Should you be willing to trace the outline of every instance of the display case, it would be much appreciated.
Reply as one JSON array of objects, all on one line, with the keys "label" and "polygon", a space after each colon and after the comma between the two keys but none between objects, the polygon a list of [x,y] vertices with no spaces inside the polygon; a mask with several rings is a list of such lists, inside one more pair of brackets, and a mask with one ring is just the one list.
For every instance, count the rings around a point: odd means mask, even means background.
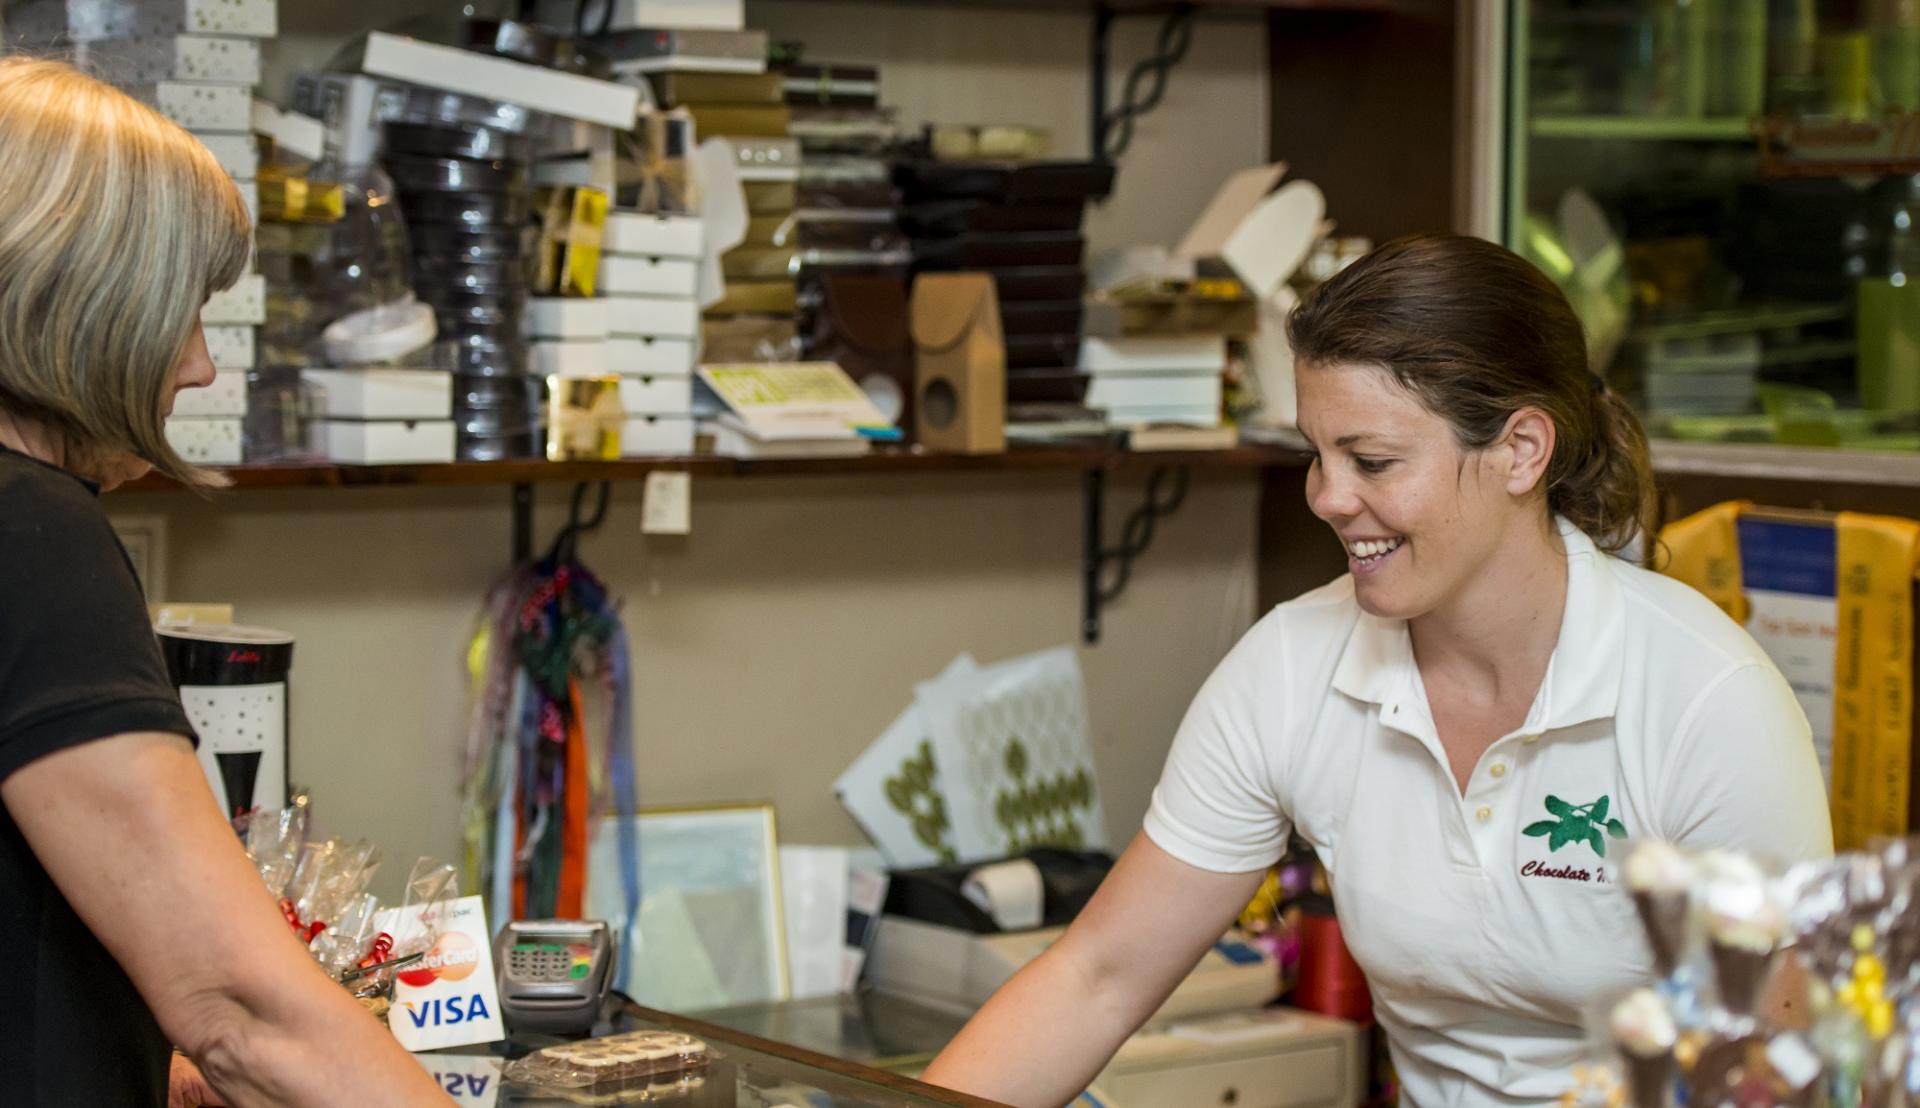
[{"label": "display case", "polygon": [[1539,263],[1567,291],[1587,326],[1595,367],[1638,404],[1656,438],[1709,443],[1774,443],[1909,452],[1920,450],[1920,110],[1920,0],[1498,0],[1504,32],[1498,223],[1504,242]]}]

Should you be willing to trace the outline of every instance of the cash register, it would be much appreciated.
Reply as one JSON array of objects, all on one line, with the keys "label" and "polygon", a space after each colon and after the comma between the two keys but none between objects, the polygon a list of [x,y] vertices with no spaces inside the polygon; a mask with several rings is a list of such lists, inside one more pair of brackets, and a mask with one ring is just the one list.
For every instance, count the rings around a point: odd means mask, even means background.
[{"label": "cash register", "polygon": [[[1237,932],[1228,932],[1203,957],[1141,1031],[1130,1037],[1095,1083],[1107,1108],[1186,1108],[1213,1103],[1245,1108],[1342,1108],[1359,1103],[1365,1091],[1360,1029],[1348,1022],[1270,1005],[1280,990],[1279,970],[1270,954]],[[1057,940],[1112,866],[1106,854],[1042,848],[1020,857],[1039,873],[1039,926],[1008,931],[995,919],[995,907],[970,878],[985,867],[943,866],[895,872],[867,965],[868,982],[880,992],[962,1016],[977,1010],[1001,984]]]}]

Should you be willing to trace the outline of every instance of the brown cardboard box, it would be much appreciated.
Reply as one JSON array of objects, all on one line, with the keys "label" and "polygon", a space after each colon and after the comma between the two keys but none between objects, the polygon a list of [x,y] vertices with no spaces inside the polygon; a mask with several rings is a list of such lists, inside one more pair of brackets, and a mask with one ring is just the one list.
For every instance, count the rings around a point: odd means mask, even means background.
[{"label": "brown cardboard box", "polygon": [[777,314],[791,314],[796,306],[796,288],[791,278],[771,281],[749,281],[727,280],[723,299],[705,309],[705,316],[716,317],[754,313]]},{"label": "brown cardboard box", "polygon": [[739,73],[680,71],[652,74],[651,81],[657,100],[664,107],[698,104],[754,104],[771,105],[783,103],[785,99],[785,77],[779,72],[755,73]]},{"label": "brown cardboard box", "polygon": [[809,357],[837,362],[910,440],[914,432],[912,395],[915,391],[915,349],[909,329],[909,312],[904,281],[899,276],[828,272],[821,280],[822,304],[813,321]]},{"label": "brown cardboard box", "polygon": [[790,214],[796,205],[796,184],[791,181],[744,181],[741,185],[747,201],[749,214],[753,216]]},{"label": "brown cardboard box", "polygon": [[743,246],[727,252],[721,258],[723,275],[730,281],[738,279],[751,280],[791,279],[795,269],[796,252],[793,248]]},{"label": "brown cardboard box", "polygon": [[788,133],[791,111],[784,105],[713,105],[689,104],[685,106],[694,120],[697,135],[703,138],[717,136],[760,137],[785,137]]},{"label": "brown cardboard box", "polygon": [[931,450],[978,454],[1005,451],[1006,352],[993,280],[982,273],[922,274],[915,283],[911,305],[911,329],[916,348],[916,440]]}]

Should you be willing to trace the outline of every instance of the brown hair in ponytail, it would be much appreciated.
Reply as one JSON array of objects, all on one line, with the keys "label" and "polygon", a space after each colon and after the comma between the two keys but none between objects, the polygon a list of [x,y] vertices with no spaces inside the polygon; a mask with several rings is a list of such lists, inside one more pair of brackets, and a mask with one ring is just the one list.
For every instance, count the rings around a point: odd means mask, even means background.
[{"label": "brown hair in ponytail", "polygon": [[1299,365],[1369,365],[1381,367],[1451,425],[1464,449],[1483,449],[1497,438],[1514,412],[1532,406],[1546,412],[1556,427],[1556,443],[1544,477],[1549,511],[1563,515],[1607,552],[1619,552],[1641,534],[1652,535],[1653,484],[1647,439],[1633,410],[1590,371],[1581,323],[1561,291],[1535,266],[1493,242],[1457,235],[1414,235],[1387,242],[1308,294],[1289,319],[1288,334]]}]

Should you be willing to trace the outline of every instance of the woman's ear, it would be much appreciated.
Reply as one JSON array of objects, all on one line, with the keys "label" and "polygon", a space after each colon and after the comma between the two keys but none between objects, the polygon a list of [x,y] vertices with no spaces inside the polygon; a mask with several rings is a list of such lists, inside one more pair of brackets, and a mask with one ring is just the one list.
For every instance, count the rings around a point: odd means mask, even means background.
[{"label": "woman's ear", "polygon": [[1541,485],[1553,453],[1556,440],[1556,430],[1552,419],[1541,409],[1529,406],[1520,409],[1509,418],[1501,439],[1510,453],[1511,465],[1506,478],[1506,489],[1513,496],[1526,496]]}]

